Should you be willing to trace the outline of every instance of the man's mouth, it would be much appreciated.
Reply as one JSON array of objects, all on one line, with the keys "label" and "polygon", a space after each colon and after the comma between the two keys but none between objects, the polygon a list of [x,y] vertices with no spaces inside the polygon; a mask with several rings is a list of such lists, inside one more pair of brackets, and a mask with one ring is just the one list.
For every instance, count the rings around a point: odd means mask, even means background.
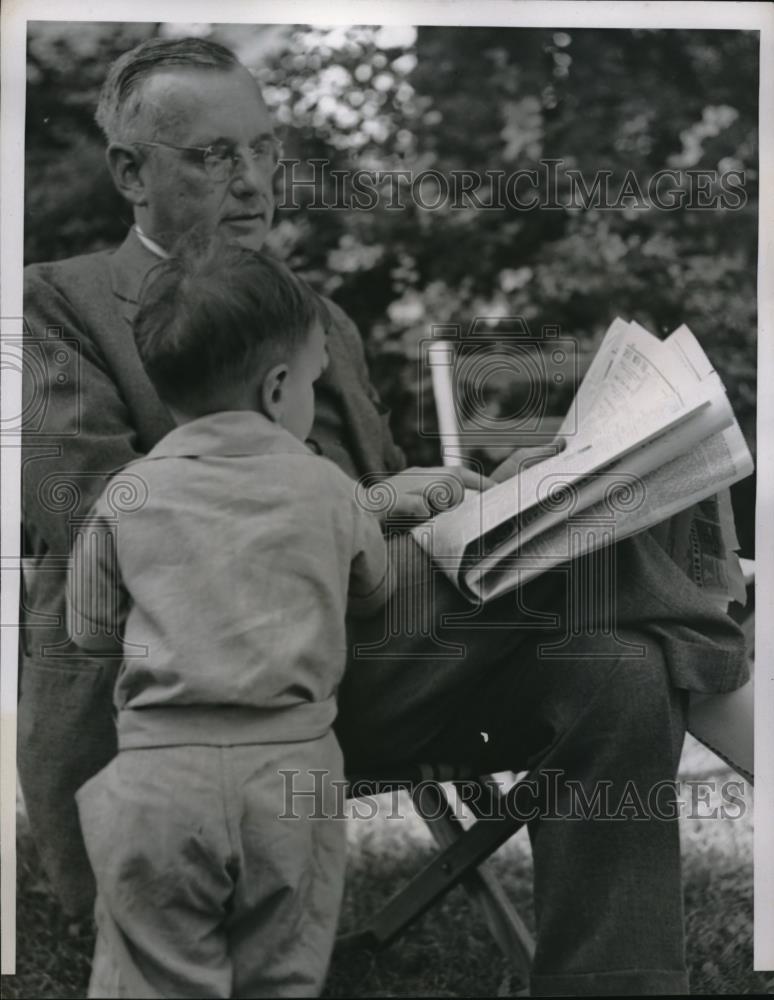
[{"label": "man's mouth", "polygon": [[258,221],[263,221],[264,217],[263,213],[260,212],[252,214],[248,213],[226,217],[222,221],[226,223],[252,223]]}]

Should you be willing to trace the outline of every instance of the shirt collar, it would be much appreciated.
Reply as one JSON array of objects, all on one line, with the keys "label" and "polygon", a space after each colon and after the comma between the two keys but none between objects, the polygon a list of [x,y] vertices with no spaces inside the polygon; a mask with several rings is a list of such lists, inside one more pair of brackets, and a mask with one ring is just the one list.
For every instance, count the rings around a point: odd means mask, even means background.
[{"label": "shirt collar", "polygon": [[156,256],[163,259],[168,259],[170,255],[156,242],[145,235],[138,224],[135,223],[134,229],[139,240],[148,250]]},{"label": "shirt collar", "polygon": [[253,411],[241,410],[237,411],[223,411],[207,415],[178,426],[159,441],[145,458],[218,456],[225,457],[250,456],[273,454],[312,454],[311,450],[288,431],[261,414]]}]

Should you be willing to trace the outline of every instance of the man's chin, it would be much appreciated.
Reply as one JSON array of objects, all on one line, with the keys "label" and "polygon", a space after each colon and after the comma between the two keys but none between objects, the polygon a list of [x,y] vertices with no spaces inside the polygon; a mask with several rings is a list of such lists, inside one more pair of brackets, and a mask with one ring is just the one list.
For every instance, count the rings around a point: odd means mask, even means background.
[{"label": "man's chin", "polygon": [[229,241],[254,250],[260,250],[264,243],[269,229],[264,216],[247,219],[222,219],[218,227]]}]

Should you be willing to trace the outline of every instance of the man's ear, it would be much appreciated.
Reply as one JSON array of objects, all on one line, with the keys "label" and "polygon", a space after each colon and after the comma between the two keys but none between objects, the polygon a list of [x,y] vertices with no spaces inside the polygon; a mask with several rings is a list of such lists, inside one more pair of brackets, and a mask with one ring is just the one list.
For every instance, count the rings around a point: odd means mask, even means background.
[{"label": "man's ear", "polygon": [[274,366],[266,373],[259,388],[260,396],[260,409],[267,417],[276,423],[281,424],[285,408],[285,385],[289,369],[285,362]]},{"label": "man's ear", "polygon": [[110,174],[117,189],[122,196],[135,206],[147,206],[147,196],[144,184],[139,172],[140,162],[137,151],[132,145],[118,143],[111,143],[107,148],[106,157]]}]

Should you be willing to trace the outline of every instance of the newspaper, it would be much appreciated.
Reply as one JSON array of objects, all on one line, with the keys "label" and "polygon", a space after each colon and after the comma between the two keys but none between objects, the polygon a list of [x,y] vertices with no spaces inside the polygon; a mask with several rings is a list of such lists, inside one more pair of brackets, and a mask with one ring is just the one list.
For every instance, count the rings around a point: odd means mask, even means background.
[{"label": "newspaper", "polygon": [[693,334],[684,325],[662,342],[638,324],[616,319],[609,329],[559,430],[568,437],[566,449],[483,493],[470,495],[457,508],[440,514],[413,532],[460,590],[472,600],[489,600],[517,587],[554,566],[645,529],[705,503],[682,523],[683,532],[670,540],[679,563],[716,598],[738,599],[742,579],[729,499],[712,497],[752,472],[752,460],[720,380]]},{"label": "newspaper", "polygon": [[737,553],[739,545],[736,534],[729,490],[723,491],[702,501],[675,519],[671,529],[668,551],[674,560],[697,586],[701,588],[709,599],[725,610],[732,600],[744,606],[746,602],[746,591],[743,571]]}]

